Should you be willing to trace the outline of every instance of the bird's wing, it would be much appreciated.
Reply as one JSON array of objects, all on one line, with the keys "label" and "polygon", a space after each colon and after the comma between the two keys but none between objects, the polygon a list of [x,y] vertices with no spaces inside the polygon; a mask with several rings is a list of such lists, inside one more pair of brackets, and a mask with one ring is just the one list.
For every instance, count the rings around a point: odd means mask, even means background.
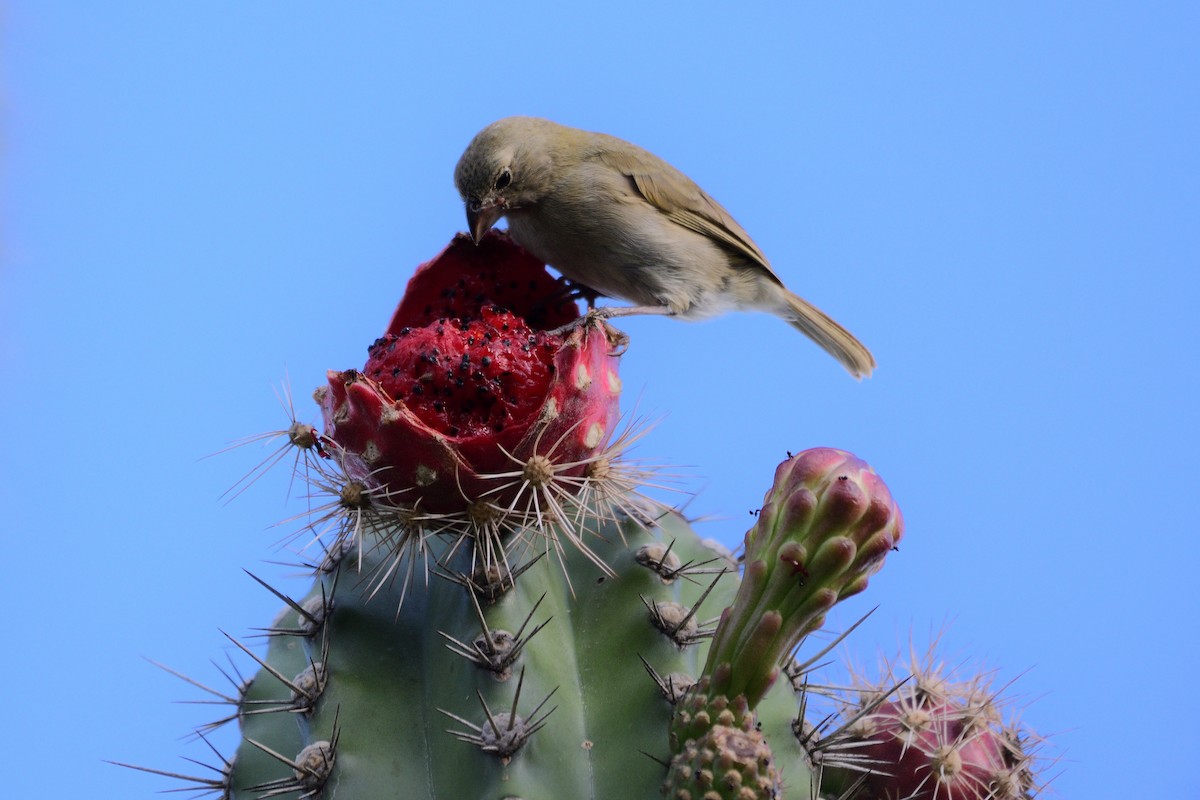
[{"label": "bird's wing", "polygon": [[638,193],[649,203],[677,224],[713,239],[747,260],[751,265],[760,269],[775,282],[782,285],[782,281],[772,270],[766,257],[746,232],[725,209],[684,174],[652,154],[638,150],[622,142],[623,148],[603,148],[596,154],[600,160],[628,177]]}]

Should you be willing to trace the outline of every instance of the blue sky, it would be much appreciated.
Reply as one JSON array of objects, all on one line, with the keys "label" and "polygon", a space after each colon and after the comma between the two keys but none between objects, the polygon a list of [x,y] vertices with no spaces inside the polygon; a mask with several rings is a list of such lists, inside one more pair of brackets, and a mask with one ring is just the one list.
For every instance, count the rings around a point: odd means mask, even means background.
[{"label": "blue sky", "polygon": [[217,498],[265,453],[251,448],[200,461],[235,438],[287,425],[273,390],[287,378],[301,418],[319,419],[308,397],[329,368],[359,367],[415,265],[436,253],[465,222],[450,173],[473,132],[496,118],[520,112],[619,135],[655,151],[687,172],[736,215],[793,288],[832,314],[872,347],[881,367],[861,385],[777,319],[745,313],[695,325],[644,317],[623,323],[633,342],[621,366],[631,408],[661,420],[639,454],[688,467],[692,512],[714,517],[700,531],[734,545],[785,452],[823,444],[850,449],[877,467],[906,512],[907,540],[867,592],[834,615],[841,625],[880,605],[847,646],[860,662],[939,633],[949,661],[980,663],[1014,685],[1027,723],[1053,736],[1062,797],[1192,797],[1197,620],[1187,549],[1196,534],[1200,220],[1200,11],[1190,3],[763,4],[749,10],[699,3],[452,3],[413,12],[381,4],[333,10],[309,4],[8,2],[2,44],[4,136],[0,363],[6,388],[3,475],[8,511],[9,655],[0,668],[10,693],[7,793],[27,797],[147,797],[171,783],[102,764],[104,757],[174,769],[205,753],[180,739],[211,710],[171,703],[198,693],[140,659],[145,655],[215,685],[229,645],[218,629],[240,635],[272,618],[278,602],[242,573],[244,567],[298,592],[272,524],[300,511],[281,469],[226,506]]}]

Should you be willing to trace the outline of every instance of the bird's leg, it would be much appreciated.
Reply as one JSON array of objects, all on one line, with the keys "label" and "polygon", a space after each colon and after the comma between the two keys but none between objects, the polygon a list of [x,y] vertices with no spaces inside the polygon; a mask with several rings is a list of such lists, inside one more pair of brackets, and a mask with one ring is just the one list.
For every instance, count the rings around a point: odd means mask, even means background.
[{"label": "bird's leg", "polygon": [[665,306],[607,306],[590,308],[586,314],[567,324],[548,332],[553,335],[562,336],[580,326],[600,322],[604,322],[612,318],[639,315],[653,315],[674,316],[676,312],[669,307]]},{"label": "bird's leg", "polygon": [[668,306],[664,305],[657,306],[609,306],[593,308],[588,312],[589,316],[602,320],[618,317],[641,315],[653,315],[674,316],[677,312]]}]

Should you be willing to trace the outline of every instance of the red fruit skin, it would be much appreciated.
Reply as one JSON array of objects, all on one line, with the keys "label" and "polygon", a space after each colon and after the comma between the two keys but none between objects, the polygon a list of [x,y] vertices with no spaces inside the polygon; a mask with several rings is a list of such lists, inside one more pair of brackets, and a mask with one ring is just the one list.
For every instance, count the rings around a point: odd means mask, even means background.
[{"label": "red fruit skin", "polygon": [[[443,420],[425,420],[402,398],[393,397],[382,383],[357,370],[328,372],[328,385],[316,393],[325,418],[326,435],[338,444],[346,473],[381,489],[389,502],[433,513],[458,513],[480,499],[506,509],[530,492],[521,486],[520,470],[533,455],[547,456],[560,477],[579,477],[587,468],[586,460],[602,454],[618,421],[620,382],[617,373],[616,343],[610,340],[607,326],[584,323],[563,337],[542,337],[552,350],[534,347],[529,357],[548,356],[549,382],[522,384],[521,392],[537,391],[538,396],[522,396],[512,408],[520,415],[508,418],[501,431],[463,424],[461,435],[451,435]],[[391,334],[423,326],[454,326],[456,320],[484,319],[484,310],[505,301],[516,316],[527,315],[554,326],[578,319],[578,310],[565,294],[563,285],[502,234],[490,234],[477,246],[460,234],[441,255],[417,269],[387,331]],[[426,343],[429,337],[411,337]]]},{"label": "red fruit skin", "polygon": [[476,319],[484,307],[498,306],[525,320],[533,329],[550,330],[571,323],[579,317],[578,307],[569,295],[569,286],[561,279],[553,278],[541,263],[511,241],[506,234],[492,229],[477,246],[467,234],[459,233],[439,255],[419,266],[410,280],[385,334],[395,334],[405,327],[422,327],[442,318]]}]

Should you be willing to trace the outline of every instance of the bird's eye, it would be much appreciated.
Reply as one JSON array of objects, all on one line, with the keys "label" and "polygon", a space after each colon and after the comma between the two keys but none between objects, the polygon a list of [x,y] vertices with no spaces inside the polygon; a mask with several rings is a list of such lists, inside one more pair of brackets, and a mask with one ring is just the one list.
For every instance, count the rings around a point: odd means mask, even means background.
[{"label": "bird's eye", "polygon": [[511,182],[512,177],[510,169],[505,168],[497,177],[495,181],[494,187],[497,191],[502,190],[508,186]]}]

